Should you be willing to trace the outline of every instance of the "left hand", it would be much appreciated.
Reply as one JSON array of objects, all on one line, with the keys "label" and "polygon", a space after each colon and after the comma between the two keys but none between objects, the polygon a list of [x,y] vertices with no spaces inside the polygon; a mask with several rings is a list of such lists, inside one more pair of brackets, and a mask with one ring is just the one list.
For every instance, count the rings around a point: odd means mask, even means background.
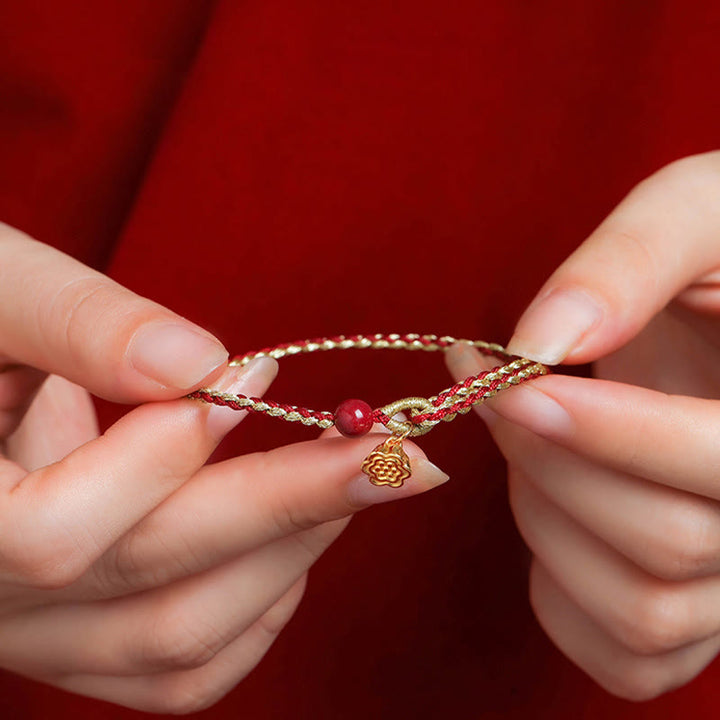
[{"label": "left hand", "polygon": [[[502,393],[478,408],[508,461],[510,499],[516,522],[533,555],[530,577],[530,601],[540,623],[559,649],[612,694],[642,701],[689,682],[720,653],[720,151],[676,161],[637,186],[583,245],[553,274],[521,319],[509,347],[511,352],[551,364],[594,362],[594,379],[551,375]],[[447,355],[449,367],[457,380],[489,367],[473,349],[456,346]]]},{"label": "left hand", "polygon": [[[261,659],[298,606],[310,567],[346,526],[352,514],[377,503],[413,496],[448,480],[411,441],[404,444],[413,466],[413,482],[397,489],[373,486],[359,470],[362,460],[382,436],[371,435],[355,440],[334,436],[331,428],[321,438],[207,464],[209,455],[246,414],[182,397],[207,383],[222,391],[254,396],[264,393],[276,374],[276,360],[257,358],[243,367],[226,367],[227,352],[210,334],[158,304],[143,298],[69,257],[0,223],[0,668],[75,692],[148,712],[189,713],[211,706],[246,676]],[[100,436],[89,391],[107,399],[136,405]]]}]

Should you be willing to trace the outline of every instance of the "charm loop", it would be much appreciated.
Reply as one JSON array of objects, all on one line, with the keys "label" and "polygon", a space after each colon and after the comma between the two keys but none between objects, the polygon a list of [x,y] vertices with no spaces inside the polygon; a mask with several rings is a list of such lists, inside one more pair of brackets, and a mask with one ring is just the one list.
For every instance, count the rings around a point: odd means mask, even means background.
[{"label": "charm loop", "polygon": [[397,420],[393,417],[398,413],[407,410],[411,419],[416,415],[431,413],[436,409],[427,398],[419,397],[408,397],[390,403],[378,409],[380,413],[382,413],[389,418],[386,426],[394,435],[398,435],[415,437],[423,435],[433,428],[433,424],[416,424],[409,420],[407,421]]}]

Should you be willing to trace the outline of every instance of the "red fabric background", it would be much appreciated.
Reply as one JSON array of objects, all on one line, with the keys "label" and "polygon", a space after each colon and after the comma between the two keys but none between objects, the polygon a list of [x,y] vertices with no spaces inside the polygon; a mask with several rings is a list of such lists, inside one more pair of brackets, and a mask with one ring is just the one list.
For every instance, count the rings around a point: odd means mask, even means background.
[{"label": "red fabric background", "polygon": [[[550,272],[634,183],[673,158],[717,147],[720,139],[720,9],[703,3],[653,2],[560,3],[388,0],[358,4],[334,2],[131,0],[93,4],[31,0],[0,11],[0,218],[105,269],[121,282],[211,328],[236,352],[311,335],[384,331],[438,332],[505,341],[525,304]],[[673,718],[715,715],[720,705],[717,663],[685,689],[640,706],[610,698],[555,651],[534,622],[526,598],[527,557],[507,509],[501,459],[478,419],[471,416],[438,429],[420,443],[454,480],[426,497],[374,509],[358,517],[315,568],[303,606],[261,666],[207,717],[290,718]],[[328,409],[347,396],[361,396],[373,405],[406,395],[430,393],[448,384],[439,357],[355,353],[286,360],[270,397]],[[7,674],[0,676],[0,710],[9,718],[131,718],[138,713],[66,694]],[[256,417],[248,419],[222,447],[220,457],[306,438],[311,431]],[[110,422],[123,409],[102,406],[103,421]]]}]

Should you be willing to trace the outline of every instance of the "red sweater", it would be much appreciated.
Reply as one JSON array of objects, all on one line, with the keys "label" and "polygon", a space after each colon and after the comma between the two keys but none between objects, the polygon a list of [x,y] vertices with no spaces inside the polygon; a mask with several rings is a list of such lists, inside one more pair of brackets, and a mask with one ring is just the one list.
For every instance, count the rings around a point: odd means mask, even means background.
[{"label": "red sweater", "polygon": [[[0,218],[109,272],[115,279],[210,328],[235,352],[314,335],[365,332],[436,332],[506,342],[521,311],[547,276],[634,184],[671,159],[720,146],[720,5],[682,2],[504,2],[383,0],[362,3],[276,0],[119,0],[97,3],[27,0],[2,9],[0,27]],[[648,704],[636,705],[610,697],[561,656],[536,625],[527,602],[527,554],[508,513],[502,460],[480,421],[471,414],[419,440],[430,457],[453,477],[435,493],[361,513],[312,571],[308,593],[299,611],[258,669],[206,716],[227,719],[506,718],[681,718],[720,713],[720,666],[714,664],[689,686]],[[449,383],[439,357],[358,352],[285,360],[271,397],[325,409],[347,396],[362,397],[375,406],[405,395],[430,394]],[[137,713],[0,674],[0,715],[4,718],[133,718]],[[224,442],[218,457],[310,438],[313,431],[254,416]],[[102,405],[105,425],[123,411]]]}]

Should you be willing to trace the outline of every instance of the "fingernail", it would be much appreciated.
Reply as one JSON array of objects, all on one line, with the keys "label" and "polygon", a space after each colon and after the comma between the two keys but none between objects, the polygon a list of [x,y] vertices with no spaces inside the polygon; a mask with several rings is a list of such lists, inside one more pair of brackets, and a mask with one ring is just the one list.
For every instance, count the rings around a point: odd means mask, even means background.
[{"label": "fingernail", "polygon": [[560,363],[600,321],[603,315],[603,310],[587,293],[578,289],[555,289],[539,302],[532,304],[521,318],[507,349],[511,353],[550,365]]},{"label": "fingernail", "polygon": [[[276,377],[278,369],[278,364],[276,360],[266,357],[253,359],[245,365],[240,367],[230,367],[220,380],[212,387],[218,392],[258,397],[263,395]],[[247,411],[240,411],[227,407],[211,405],[207,417],[207,428],[209,433],[218,440],[223,437],[247,415]]]},{"label": "fingernail", "polygon": [[350,482],[348,493],[351,504],[356,507],[364,507],[413,496],[442,485],[449,479],[448,475],[435,465],[425,458],[411,458],[412,475],[399,489],[388,486],[377,486],[371,483],[367,475],[363,474],[356,477]]},{"label": "fingernail", "polygon": [[228,353],[219,342],[186,326],[174,323],[156,323],[143,325],[131,339],[127,354],[129,362],[134,369],[154,381],[166,387],[189,389],[195,386],[216,369],[227,362]]},{"label": "fingernail", "polygon": [[415,458],[412,462],[413,472],[417,479],[421,480],[429,489],[437,487],[443,484],[449,480],[449,475],[443,471],[437,466],[428,460],[423,458]]},{"label": "fingernail", "polygon": [[573,425],[572,418],[563,406],[547,394],[531,386],[527,385],[509,391],[503,395],[497,397],[492,401],[493,409],[499,416],[544,437],[565,436],[571,432]]}]

